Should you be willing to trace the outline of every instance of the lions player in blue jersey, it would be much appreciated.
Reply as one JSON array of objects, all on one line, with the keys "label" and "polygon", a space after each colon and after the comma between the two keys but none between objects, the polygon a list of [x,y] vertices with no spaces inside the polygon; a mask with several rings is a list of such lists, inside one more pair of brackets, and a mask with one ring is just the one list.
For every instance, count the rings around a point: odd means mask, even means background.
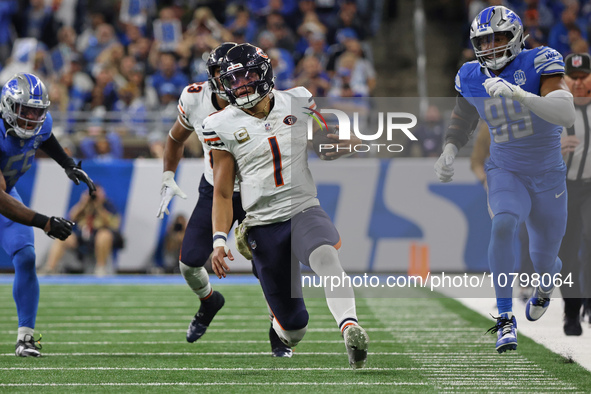
[{"label": "lions player in blue jersey", "polygon": [[[512,282],[516,259],[512,244],[520,224],[525,221],[529,234],[531,259],[537,273],[546,276],[526,305],[526,316],[530,321],[538,320],[548,308],[554,285],[552,278],[560,272],[562,264],[557,255],[566,226],[566,210],[567,204],[565,179],[566,167],[561,155],[560,138],[562,127],[571,127],[575,119],[573,97],[563,80],[564,66],[562,55],[547,46],[524,51],[524,38],[522,20],[512,11],[499,5],[483,9],[471,24],[470,37],[478,60],[463,65],[455,78],[455,88],[459,93],[446,136],[444,151],[434,167],[441,182],[450,182],[453,175],[453,162],[458,150],[467,142],[476,122],[481,118],[487,123],[491,134],[490,160],[487,169],[489,211],[492,217],[492,233],[488,253],[490,268],[493,275],[499,315],[496,325],[490,330],[497,335],[496,349],[500,353],[517,348],[517,326],[512,310]],[[505,276],[508,284],[503,286]]]},{"label": "lions player in blue jersey", "polygon": [[0,245],[11,258],[15,269],[13,293],[18,315],[18,336],[15,351],[17,356],[26,357],[30,356],[37,357],[41,356],[39,342],[33,339],[39,298],[39,286],[35,269],[34,233],[31,226],[43,229],[50,237],[64,240],[71,234],[73,223],[61,217],[47,217],[28,208],[24,205],[15,187],[18,180],[31,166],[37,149],[41,149],[65,169],[67,176],[77,184],[86,183],[91,193],[96,189],[93,182],[81,168],[64,151],[52,132],[52,119],[48,109],[49,105],[48,92],[41,80],[32,74],[20,73],[10,79],[2,89],[0,101],[0,111],[2,119],[0,123],[0,228]]}]

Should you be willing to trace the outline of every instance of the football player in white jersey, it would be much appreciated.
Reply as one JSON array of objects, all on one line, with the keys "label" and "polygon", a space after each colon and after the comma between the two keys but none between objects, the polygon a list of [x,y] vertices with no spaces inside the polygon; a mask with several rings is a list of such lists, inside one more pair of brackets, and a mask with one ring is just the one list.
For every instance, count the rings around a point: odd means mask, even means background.
[{"label": "football player in white jersey", "polygon": [[[212,148],[214,167],[213,227],[214,232],[212,266],[218,277],[225,277],[229,268],[223,258],[234,259],[226,244],[227,232],[231,229],[234,179],[238,175],[242,201],[246,216],[237,235],[237,243],[240,250],[250,252],[267,302],[274,316],[273,327],[283,342],[292,347],[302,339],[307,329],[308,314],[302,298],[300,267],[299,262],[309,265],[319,277],[345,276],[338,255],[341,242],[338,232],[316,199],[316,188],[307,164],[307,117],[316,105],[310,93],[303,86],[286,91],[273,90],[273,71],[269,58],[261,49],[249,44],[241,44],[230,49],[222,63],[220,77],[231,105],[207,117],[202,124],[205,140]],[[353,291],[351,287],[342,287],[335,291],[325,290],[328,306],[341,330],[348,353],[350,366],[357,369],[365,366],[369,339],[365,331],[358,325]]]},{"label": "football player in white jersey", "polygon": [[[161,193],[162,198],[157,217],[162,219],[168,211],[168,204],[175,195],[186,198],[186,194],[179,188],[174,179],[175,172],[183,153],[184,143],[192,133],[196,132],[203,145],[204,155],[204,171],[199,188],[199,199],[188,223],[179,258],[180,270],[188,285],[201,300],[201,307],[189,325],[186,338],[191,343],[203,336],[215,315],[224,305],[224,298],[220,292],[212,290],[206,269],[203,267],[211,255],[213,248],[211,243],[212,229],[211,217],[213,193],[213,175],[211,149],[204,142],[201,125],[202,121],[210,114],[222,109],[228,105],[227,97],[219,81],[219,66],[226,52],[237,44],[228,42],[219,46],[212,51],[207,63],[208,83],[195,83],[185,87],[179,100],[179,115],[169,134],[165,147],[164,158],[164,169]],[[269,333],[273,355],[277,357],[290,357],[292,353],[290,348],[284,345],[271,327]],[[241,205],[238,184],[233,187],[233,207],[231,211],[232,222],[236,221],[241,222],[245,215]]]}]

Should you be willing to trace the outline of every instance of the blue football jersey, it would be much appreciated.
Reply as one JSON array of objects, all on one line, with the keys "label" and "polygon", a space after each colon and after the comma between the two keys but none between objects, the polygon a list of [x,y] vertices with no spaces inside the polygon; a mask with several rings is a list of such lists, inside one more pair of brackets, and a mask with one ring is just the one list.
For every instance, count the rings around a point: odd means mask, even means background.
[{"label": "blue football jersey", "polygon": [[36,151],[42,143],[51,136],[52,126],[52,117],[48,111],[45,121],[38,134],[29,139],[23,139],[8,134],[5,123],[0,118],[0,168],[5,179],[6,183],[6,193],[10,192],[19,179],[32,165]]},{"label": "blue football jersey", "polygon": [[[481,118],[488,124],[491,136],[490,161],[495,166],[526,175],[535,175],[564,166],[560,148],[560,138],[562,127],[545,121],[517,101],[503,98],[493,98],[488,95],[483,85],[485,80],[495,76],[486,69],[482,68],[476,60],[464,64],[456,75],[455,88],[471,104],[476,107]],[[497,76],[534,94],[540,95],[540,80],[542,75],[564,74],[564,64],[562,56],[550,47],[539,47],[529,50],[524,50]]]}]

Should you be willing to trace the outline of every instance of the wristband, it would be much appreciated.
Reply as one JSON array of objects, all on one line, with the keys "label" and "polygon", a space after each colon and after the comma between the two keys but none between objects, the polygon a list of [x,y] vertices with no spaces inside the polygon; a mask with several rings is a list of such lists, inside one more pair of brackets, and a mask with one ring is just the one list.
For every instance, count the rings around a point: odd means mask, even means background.
[{"label": "wristband", "polygon": [[46,225],[50,218],[46,216],[38,213],[36,213],[31,221],[31,226],[39,228],[43,230],[44,230]]},{"label": "wristband", "polygon": [[226,247],[227,235],[226,233],[219,231],[218,231],[213,234],[213,248],[220,247]]}]

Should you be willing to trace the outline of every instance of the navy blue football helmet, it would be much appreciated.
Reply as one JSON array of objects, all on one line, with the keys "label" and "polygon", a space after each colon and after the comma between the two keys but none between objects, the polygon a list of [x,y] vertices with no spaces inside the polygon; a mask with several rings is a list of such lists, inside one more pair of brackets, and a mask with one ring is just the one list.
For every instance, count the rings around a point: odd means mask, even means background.
[{"label": "navy blue football helmet", "polygon": [[213,92],[221,97],[223,100],[228,101],[228,98],[225,91],[221,85],[221,82],[218,83],[219,78],[216,78],[215,73],[216,69],[220,67],[223,60],[227,52],[237,44],[233,42],[225,42],[212,50],[208,58],[206,65],[207,69],[208,81],[210,87]]},{"label": "navy blue football helmet", "polygon": [[[262,49],[250,44],[240,44],[230,49],[227,53],[221,64],[220,77],[230,103],[240,108],[251,108],[261,101],[274,88],[274,76],[270,60],[268,56]],[[244,87],[250,87],[254,91],[244,94],[240,93]]]}]

